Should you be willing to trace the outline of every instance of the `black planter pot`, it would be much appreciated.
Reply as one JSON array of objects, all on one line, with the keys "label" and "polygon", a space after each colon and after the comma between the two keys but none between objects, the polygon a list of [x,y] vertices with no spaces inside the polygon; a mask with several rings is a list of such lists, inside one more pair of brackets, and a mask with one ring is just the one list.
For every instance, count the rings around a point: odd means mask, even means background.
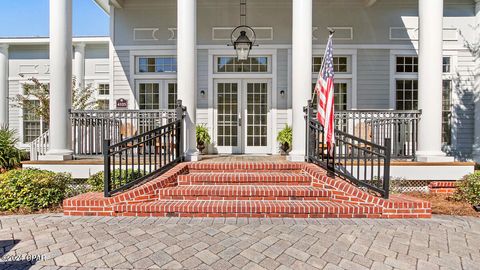
[{"label": "black planter pot", "polygon": [[290,148],[290,145],[288,143],[284,143],[280,145],[280,149],[284,152],[283,153],[287,154]]},{"label": "black planter pot", "polygon": [[205,146],[204,142],[198,142],[197,140],[197,149],[201,152],[199,153],[203,153],[204,148],[205,150]]},{"label": "black planter pot", "polygon": [[474,205],[473,207],[476,212],[480,212],[480,205]]}]

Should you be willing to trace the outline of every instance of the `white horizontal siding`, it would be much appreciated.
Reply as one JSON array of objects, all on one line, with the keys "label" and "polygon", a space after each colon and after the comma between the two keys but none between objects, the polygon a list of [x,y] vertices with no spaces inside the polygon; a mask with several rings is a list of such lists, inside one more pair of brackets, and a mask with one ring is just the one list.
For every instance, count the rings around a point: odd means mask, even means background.
[{"label": "white horizontal siding", "polygon": [[113,95],[115,100],[120,98],[124,98],[129,100],[129,108],[133,110],[134,101],[129,99],[132,95],[133,91],[129,81],[130,67],[130,56],[129,51],[125,50],[120,51],[115,51],[113,57]]},{"label": "white horizontal siding", "polygon": [[453,138],[452,141],[453,154],[460,159],[467,159],[471,157],[472,151],[472,146],[474,142],[474,105],[474,92],[473,83],[474,59],[468,51],[464,50],[458,52],[457,61],[457,74],[453,78],[453,88],[455,100],[454,101],[452,111],[453,111],[452,118],[453,130],[452,134]]}]

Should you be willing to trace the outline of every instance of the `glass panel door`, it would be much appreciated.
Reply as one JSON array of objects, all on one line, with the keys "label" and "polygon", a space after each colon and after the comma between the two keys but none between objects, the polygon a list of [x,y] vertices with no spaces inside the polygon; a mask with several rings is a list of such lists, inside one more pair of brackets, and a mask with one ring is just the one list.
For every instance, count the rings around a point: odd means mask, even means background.
[{"label": "glass panel door", "polygon": [[220,81],[216,83],[216,130],[215,132],[217,149],[219,153],[241,153],[240,130],[241,121],[239,117],[240,113],[239,109],[240,99],[239,82],[229,81]]},{"label": "glass panel door", "polygon": [[245,153],[269,153],[269,106],[270,108],[269,99],[269,85],[268,81],[246,81],[244,86],[245,90],[244,91],[246,98],[244,113],[245,113],[245,125],[246,129],[245,138]]}]

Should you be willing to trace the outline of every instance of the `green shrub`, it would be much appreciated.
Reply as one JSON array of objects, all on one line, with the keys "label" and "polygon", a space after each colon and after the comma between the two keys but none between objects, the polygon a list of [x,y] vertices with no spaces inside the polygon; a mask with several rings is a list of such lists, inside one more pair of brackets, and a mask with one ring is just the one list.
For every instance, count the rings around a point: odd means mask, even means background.
[{"label": "green shrub", "polygon": [[[133,170],[129,169],[127,170],[123,170],[117,169],[112,172],[112,179],[114,183],[119,182],[125,183],[139,178],[145,175],[143,172],[138,170]],[[94,192],[104,192],[104,171],[95,174],[89,177],[86,182],[89,187],[89,191]],[[121,171],[121,177],[119,176]],[[117,187],[113,187],[114,189]]]},{"label": "green shrub", "polygon": [[5,125],[0,128],[0,172],[18,167],[22,159],[26,157],[26,152],[15,147],[18,142],[18,138],[16,136],[16,131],[8,129]]},{"label": "green shrub", "polygon": [[52,207],[60,204],[65,197],[69,184],[72,180],[69,174],[49,172],[51,171],[32,169],[28,169],[22,170],[18,169],[8,171],[0,176],[0,211],[14,211],[19,209],[23,209],[33,211]]},{"label": "green shrub", "polygon": [[461,201],[465,201],[473,205],[480,205],[480,170],[464,177],[458,184],[458,188],[453,196],[454,199]]}]

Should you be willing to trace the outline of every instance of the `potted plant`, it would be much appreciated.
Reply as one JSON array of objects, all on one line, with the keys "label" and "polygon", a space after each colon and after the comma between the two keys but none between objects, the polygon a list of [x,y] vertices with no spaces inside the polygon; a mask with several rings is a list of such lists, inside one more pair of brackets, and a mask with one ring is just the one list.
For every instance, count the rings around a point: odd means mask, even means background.
[{"label": "potted plant", "polygon": [[208,130],[206,126],[204,125],[197,125],[196,128],[196,132],[197,148],[200,152],[201,154],[206,147],[206,145],[207,145],[211,143],[211,138],[208,132]]},{"label": "potted plant", "polygon": [[285,154],[289,151],[292,144],[292,129],[290,126],[286,125],[285,128],[284,128],[278,133],[277,140],[280,144],[280,148]]}]

